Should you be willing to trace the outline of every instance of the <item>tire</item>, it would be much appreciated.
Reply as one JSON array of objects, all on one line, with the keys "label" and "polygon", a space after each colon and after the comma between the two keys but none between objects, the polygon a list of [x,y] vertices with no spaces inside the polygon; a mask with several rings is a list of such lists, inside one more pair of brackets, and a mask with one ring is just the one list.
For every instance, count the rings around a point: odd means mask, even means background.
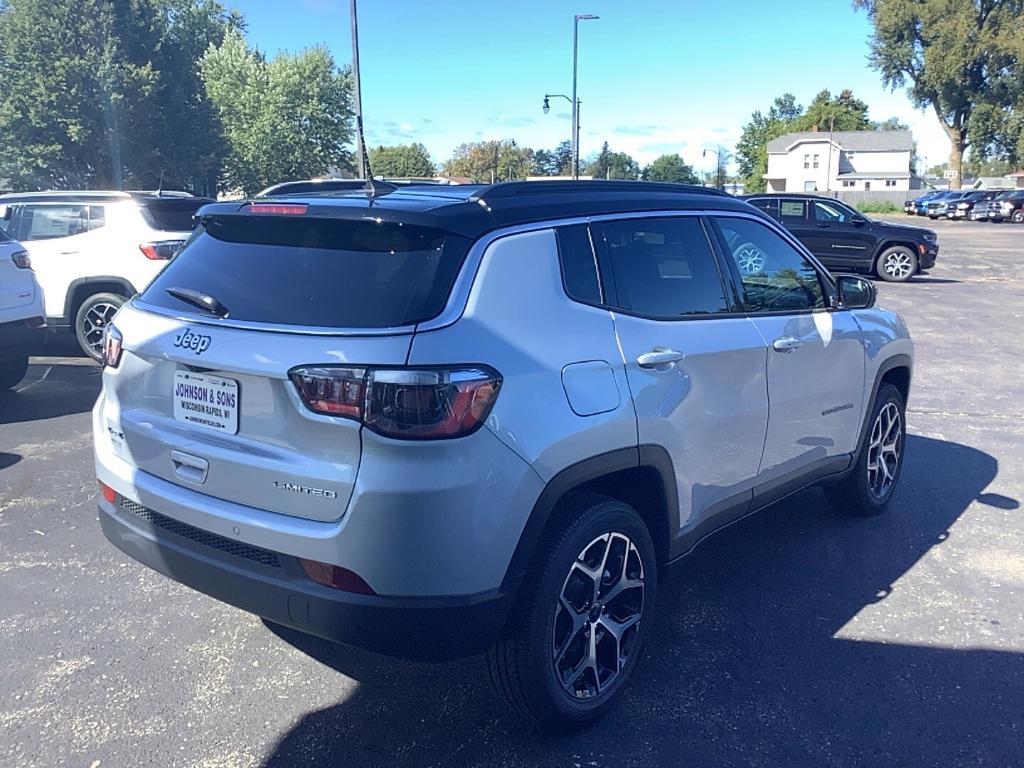
[{"label": "tire", "polygon": [[1024,223],[1024,208],[1015,210],[1011,217],[1012,222],[1019,224]]},{"label": "tire", "polygon": [[[824,487],[825,493],[831,504],[844,513],[856,516],[874,516],[884,511],[898,483],[904,461],[905,431],[905,402],[899,390],[891,384],[883,383],[879,389],[853,470],[839,482]],[[891,443],[891,451],[884,450]]]},{"label": "tire", "polygon": [[74,329],[77,340],[83,352],[89,357],[98,362],[103,360],[103,330],[126,300],[123,296],[112,293],[97,293],[87,297],[80,306],[76,313]]},{"label": "tire", "polygon": [[918,265],[917,258],[912,250],[903,246],[893,246],[882,252],[876,263],[876,274],[887,282],[907,282],[917,271]]},{"label": "tire", "polygon": [[28,354],[23,354],[10,357],[0,358],[0,391],[12,388],[18,384],[24,377],[27,371],[29,359]]},{"label": "tire", "polygon": [[[583,493],[568,500],[559,518],[565,522],[542,538],[502,638],[487,651],[488,671],[500,698],[546,731],[585,725],[610,710],[635,669],[651,624],[657,584],[657,566],[653,544],[645,523],[631,507],[613,498]],[[587,573],[587,568],[600,569],[603,558],[623,563],[618,579],[608,582],[609,573],[617,569],[606,568],[595,583]],[[614,659],[617,671],[608,663]]]},{"label": "tire", "polygon": [[934,221],[939,219],[939,216],[935,215],[929,215],[928,218]]}]

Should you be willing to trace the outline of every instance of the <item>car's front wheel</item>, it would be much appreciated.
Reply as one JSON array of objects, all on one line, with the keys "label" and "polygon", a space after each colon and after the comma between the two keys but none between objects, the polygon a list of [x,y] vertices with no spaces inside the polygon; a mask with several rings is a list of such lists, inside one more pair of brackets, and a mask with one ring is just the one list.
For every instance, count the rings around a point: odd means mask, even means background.
[{"label": "car's front wheel", "polygon": [[876,267],[876,272],[883,280],[891,282],[906,282],[917,272],[917,258],[912,249],[902,246],[895,246],[887,249],[879,256]]},{"label": "car's front wheel", "polygon": [[1024,222],[1024,207],[1015,211],[1012,215],[1012,221],[1019,224]]},{"label": "car's front wheel", "polygon": [[879,514],[889,502],[896,487],[902,470],[906,435],[905,426],[905,401],[900,391],[891,384],[883,383],[879,389],[854,469],[840,482],[825,486],[826,496],[833,505],[846,513],[864,516]]},{"label": "car's front wheel", "polygon": [[4,357],[0,357],[0,391],[10,389],[19,383],[24,377],[27,371],[29,359],[28,354],[21,354]]},{"label": "car's front wheel", "polygon": [[103,356],[103,342],[105,329],[126,299],[118,294],[108,293],[99,293],[88,297],[80,306],[76,314],[75,323],[75,334],[82,351],[94,360],[101,361]]},{"label": "car's front wheel", "polygon": [[584,493],[568,501],[558,517],[565,522],[547,535],[538,550],[504,635],[486,654],[492,682],[503,699],[545,729],[583,724],[600,716],[612,706],[635,669],[650,625],[657,583],[657,569],[653,544],[646,526],[633,508],[613,498]]}]

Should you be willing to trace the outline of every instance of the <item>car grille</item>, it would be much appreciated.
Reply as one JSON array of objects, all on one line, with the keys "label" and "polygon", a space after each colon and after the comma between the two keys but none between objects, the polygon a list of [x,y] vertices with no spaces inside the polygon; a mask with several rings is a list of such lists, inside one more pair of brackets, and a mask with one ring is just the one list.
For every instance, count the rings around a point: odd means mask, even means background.
[{"label": "car grille", "polygon": [[149,509],[122,496],[119,506],[121,510],[164,530],[190,540],[199,545],[211,548],[273,568],[281,568],[281,563],[277,553],[226,538],[173,519]]}]

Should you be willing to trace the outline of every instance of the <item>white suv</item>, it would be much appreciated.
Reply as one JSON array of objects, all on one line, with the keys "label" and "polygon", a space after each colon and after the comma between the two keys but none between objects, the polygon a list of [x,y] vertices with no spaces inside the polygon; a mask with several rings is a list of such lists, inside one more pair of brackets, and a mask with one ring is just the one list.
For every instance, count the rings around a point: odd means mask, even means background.
[{"label": "white suv", "polygon": [[44,192],[0,196],[0,225],[29,251],[42,289],[50,328],[71,328],[85,353],[100,360],[103,329],[124,301],[146,286],[193,230],[192,217],[200,206],[210,201],[184,193]]},{"label": "white suv", "polygon": [[[281,198],[209,205],[200,211],[198,232],[144,293],[125,304],[108,330],[102,393],[93,412],[101,526],[110,541],[137,560],[185,584],[276,622],[331,639],[403,657],[447,658],[487,651],[493,680],[507,700],[543,724],[585,722],[609,708],[641,657],[662,564],[681,558],[709,533],[812,483],[827,483],[831,499],[851,513],[877,514],[889,503],[900,475],[913,346],[899,315],[874,306],[874,288],[863,277],[832,277],[785,229],[745,202],[702,188],[632,182],[544,182],[437,188],[374,188],[373,194]],[[758,271],[741,270],[737,258],[753,246],[765,255]]]},{"label": "white suv", "polygon": [[0,227],[0,391],[13,387],[25,376],[29,355],[40,351],[43,345],[46,325],[42,295],[32,270],[30,257],[21,244],[11,238]]}]

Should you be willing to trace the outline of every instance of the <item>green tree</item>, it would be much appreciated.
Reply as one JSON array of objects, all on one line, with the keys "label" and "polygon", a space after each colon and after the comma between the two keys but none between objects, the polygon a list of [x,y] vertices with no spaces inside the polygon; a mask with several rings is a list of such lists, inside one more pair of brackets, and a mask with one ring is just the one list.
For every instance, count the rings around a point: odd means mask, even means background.
[{"label": "green tree", "polygon": [[951,142],[950,167],[957,175],[950,185],[959,189],[965,150],[972,145],[976,132],[978,141],[993,140],[994,115],[1005,115],[1009,120],[1021,108],[1024,77],[1024,0],[854,0],[855,7],[866,10],[873,25],[869,60],[891,89],[907,86],[912,100],[919,107],[933,109]]},{"label": "green tree", "polygon": [[681,156],[677,154],[666,154],[657,158],[643,170],[642,178],[646,181],[654,181],[699,184],[699,179],[693,168],[684,162]]},{"label": "green tree", "polygon": [[833,98],[830,92],[826,89],[819,92],[814,98],[804,114],[789,121],[787,131],[849,131],[868,130],[871,126],[866,103],[854,97],[852,90],[846,89]]},{"label": "green tree", "polygon": [[443,165],[444,175],[469,177],[473,182],[486,183],[524,178],[534,173],[534,153],[532,149],[518,146],[514,140],[465,143],[456,148],[452,157]]},{"label": "green tree", "polygon": [[219,162],[222,147],[216,123],[197,77],[197,59],[208,45],[219,43],[228,29],[240,26],[240,18],[212,0],[8,0],[0,3],[0,173],[17,189],[88,187],[156,186],[163,170],[178,185],[192,186],[192,179],[202,180]]},{"label": "green tree", "polygon": [[776,98],[766,114],[756,110],[752,115],[750,123],[745,125],[736,149],[736,156],[739,178],[744,183],[746,192],[763,192],[765,188],[764,175],[767,171],[767,144],[773,139],[786,133],[791,122],[803,114],[803,107],[797,104],[793,95],[788,93]]},{"label": "green tree", "polygon": [[422,143],[414,143],[409,145],[385,146],[380,146],[370,149],[370,163],[373,174],[386,177],[431,177],[435,175],[435,168],[428,151]]},{"label": "green tree", "polygon": [[348,71],[339,70],[326,47],[315,47],[296,54],[281,54],[268,61],[258,50],[250,49],[240,31],[230,31],[219,46],[210,48],[201,60],[201,73],[206,90],[216,109],[228,148],[222,179],[222,186],[251,194],[272,183],[321,175],[331,168],[351,169],[353,160],[347,148],[352,136],[351,84]]},{"label": "green tree", "polygon": [[634,180],[638,178],[640,173],[640,167],[633,158],[624,152],[614,152],[610,150],[608,142],[604,142],[601,151],[588,162],[583,171],[584,175],[600,179],[629,179]]}]

